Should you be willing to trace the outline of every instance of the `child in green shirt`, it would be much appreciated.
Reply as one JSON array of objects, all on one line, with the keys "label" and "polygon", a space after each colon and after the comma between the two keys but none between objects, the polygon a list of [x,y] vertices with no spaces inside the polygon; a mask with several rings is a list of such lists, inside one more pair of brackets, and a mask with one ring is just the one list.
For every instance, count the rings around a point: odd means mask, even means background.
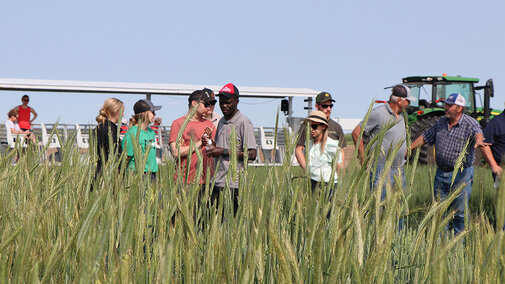
[{"label": "child in green shirt", "polygon": [[[137,141],[143,155],[147,154],[147,161],[144,169],[144,173],[151,173],[151,178],[155,181],[158,168],[156,157],[156,136],[154,130],[147,126],[154,122],[155,115],[155,111],[161,109],[161,106],[154,106],[150,100],[142,99],[135,103],[134,108],[134,114],[131,120],[132,127],[127,132],[124,139],[122,140],[123,144],[123,149],[125,149],[127,153],[127,165],[132,171],[136,168],[135,164],[134,145],[134,141]],[[141,158],[138,156],[137,160]]]}]

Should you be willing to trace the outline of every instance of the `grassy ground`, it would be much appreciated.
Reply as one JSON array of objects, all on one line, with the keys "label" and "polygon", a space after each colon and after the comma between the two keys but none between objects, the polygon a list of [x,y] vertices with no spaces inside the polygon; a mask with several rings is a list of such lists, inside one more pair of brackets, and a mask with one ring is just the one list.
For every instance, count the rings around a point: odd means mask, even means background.
[{"label": "grassy ground", "polygon": [[[381,202],[379,196],[368,189],[368,176],[373,170],[373,158],[363,169],[351,164],[342,175],[334,199],[327,199],[328,188],[321,188],[312,194],[309,183],[300,169],[286,164],[281,167],[250,168],[240,176],[240,209],[233,217],[230,197],[226,194],[218,205],[210,206],[208,186],[200,199],[198,186],[186,186],[174,178],[174,164],[170,163],[161,167],[158,182],[152,184],[142,173],[117,171],[119,161],[113,159],[104,170],[103,182],[91,193],[89,189],[94,173],[94,155],[81,155],[70,145],[64,145],[62,165],[54,166],[41,163],[38,152],[27,151],[15,166],[11,164],[12,154],[0,156],[0,282],[230,282],[291,282],[367,283],[376,282],[502,282],[505,277],[505,248],[503,231],[494,229],[493,223],[503,224],[505,213],[505,196],[492,188],[490,173],[485,169],[477,169],[471,199],[467,228],[456,238],[444,229],[451,216],[445,214],[450,201],[439,202],[432,199],[433,167],[406,167],[406,189],[388,186],[388,199]],[[407,229],[398,230],[398,219],[407,215]]]}]

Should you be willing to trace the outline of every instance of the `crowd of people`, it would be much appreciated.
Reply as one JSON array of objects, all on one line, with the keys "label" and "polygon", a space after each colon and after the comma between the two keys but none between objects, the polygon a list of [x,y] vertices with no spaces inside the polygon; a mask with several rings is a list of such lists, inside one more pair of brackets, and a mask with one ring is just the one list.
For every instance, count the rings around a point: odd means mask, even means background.
[{"label": "crowd of people", "polygon": [[[358,124],[351,134],[358,150],[358,157],[361,164],[367,161],[363,136],[374,142],[369,153],[378,152],[375,171],[370,175],[370,190],[381,190],[381,200],[386,198],[386,184],[379,185],[379,177],[386,175],[385,183],[393,185],[400,180],[400,187],[405,187],[404,166],[408,152],[427,143],[436,147],[435,155],[437,168],[434,180],[434,195],[442,200],[459,187],[464,188],[448,209],[456,212],[450,224],[456,235],[464,229],[464,217],[473,182],[475,154],[475,149],[479,148],[491,169],[498,186],[503,169],[501,165],[505,152],[505,113],[501,114],[492,119],[483,131],[475,119],[465,114],[466,100],[461,94],[452,94],[445,99],[445,115],[407,147],[407,128],[403,113],[414,99],[406,85],[395,85],[392,90],[389,101],[373,109],[366,120]],[[210,199],[214,202],[227,187],[233,197],[235,213],[238,207],[239,177],[244,167],[244,161],[256,160],[256,143],[252,122],[238,108],[240,95],[237,87],[230,83],[221,88],[218,95],[222,117],[214,111],[217,100],[213,91],[207,88],[194,91],[188,98],[188,112],[172,122],[169,137],[170,152],[176,159],[176,174],[174,179],[179,179],[186,184],[198,183],[203,190],[210,176],[216,178]],[[119,125],[125,109],[123,102],[115,98],[107,98],[95,119],[99,125],[93,130],[97,143],[98,156],[92,189],[96,188],[105,164],[111,155],[119,157],[126,150],[126,167],[131,170],[144,172],[154,183],[157,179],[158,165],[156,158],[156,133],[161,122],[155,112],[162,109],[147,99],[138,100],[133,107],[134,115],[130,118],[129,126]],[[315,109],[302,123],[296,141],[295,156],[300,166],[311,180],[312,192],[319,188],[329,188],[328,197],[332,197],[337,185],[344,158],[345,137],[341,126],[330,118],[334,101],[329,93],[321,92],[316,97]],[[7,123],[13,134],[24,135],[35,143],[35,138],[31,131],[31,124],[37,117],[36,111],[28,106],[29,96],[22,97],[22,104],[9,111]],[[140,168],[137,162],[143,157],[147,158],[144,168]],[[464,160],[457,160],[464,152]],[[383,139],[373,140],[378,134]],[[124,138],[120,140],[119,132],[124,134]],[[236,162],[231,161],[233,151]],[[395,156],[387,163],[390,154]]]}]

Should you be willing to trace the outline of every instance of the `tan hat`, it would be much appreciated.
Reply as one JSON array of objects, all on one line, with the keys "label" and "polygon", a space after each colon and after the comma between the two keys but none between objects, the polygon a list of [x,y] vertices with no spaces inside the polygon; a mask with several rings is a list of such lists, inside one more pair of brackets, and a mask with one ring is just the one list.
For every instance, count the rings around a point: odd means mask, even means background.
[{"label": "tan hat", "polygon": [[310,113],[310,115],[301,123],[307,122],[307,121],[320,123],[326,125],[328,125],[328,120],[326,119],[326,115],[321,111],[317,110]]}]

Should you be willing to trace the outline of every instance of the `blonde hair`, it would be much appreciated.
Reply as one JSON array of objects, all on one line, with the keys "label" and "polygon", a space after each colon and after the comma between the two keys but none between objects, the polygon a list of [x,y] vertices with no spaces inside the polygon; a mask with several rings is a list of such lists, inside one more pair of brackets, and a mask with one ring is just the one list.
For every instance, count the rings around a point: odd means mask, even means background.
[{"label": "blonde hair", "polygon": [[133,115],[131,119],[130,120],[130,124],[133,126],[140,124],[144,121],[149,121],[149,112],[152,112],[149,110],[147,111]]},{"label": "blonde hair", "polygon": [[99,114],[96,118],[97,123],[103,123],[107,120],[110,120],[112,116],[117,114],[120,113],[122,108],[124,108],[123,102],[121,100],[114,98],[109,98],[105,100],[103,105],[99,112]]},{"label": "blonde hair", "polygon": [[[328,138],[328,127],[329,126],[325,125],[326,127],[323,133],[323,136],[321,140],[321,153],[324,152],[326,143]],[[315,142],[315,138],[313,138],[314,144]]]}]

